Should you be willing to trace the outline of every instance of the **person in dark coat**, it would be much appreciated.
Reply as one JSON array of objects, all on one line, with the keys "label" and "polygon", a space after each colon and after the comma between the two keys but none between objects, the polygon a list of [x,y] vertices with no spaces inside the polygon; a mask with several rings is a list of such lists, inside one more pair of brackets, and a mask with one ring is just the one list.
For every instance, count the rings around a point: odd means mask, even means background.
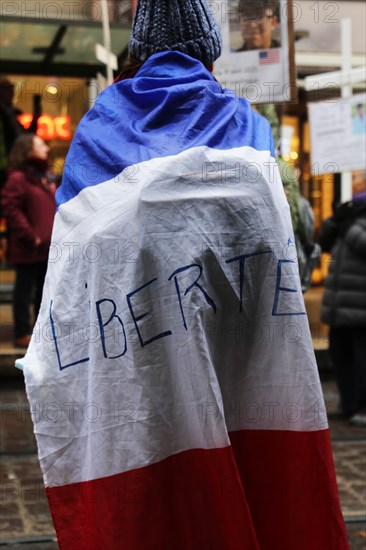
[{"label": "person in dark coat", "polygon": [[321,317],[323,323],[330,325],[329,342],[329,348],[332,362],[335,370],[341,401],[341,414],[349,419],[352,424],[366,427],[366,369],[365,365],[366,349],[366,199],[362,197],[356,198],[351,202],[345,203],[336,209],[335,214],[324,222],[319,235],[319,241],[323,250],[332,254],[332,259],[329,269],[329,273],[325,281],[325,289],[322,306]]},{"label": "person in dark coat", "polygon": [[38,120],[41,114],[41,97],[38,93],[33,96],[33,118],[30,126],[26,129],[22,126],[18,120],[19,115],[23,112],[13,105],[15,86],[7,77],[0,80],[0,190],[3,186],[7,178],[7,168],[9,160],[9,156],[17,137],[27,132],[31,134],[35,133],[37,129]]},{"label": "person in dark coat", "polygon": [[2,193],[2,200],[3,212],[9,228],[9,244],[8,261],[15,266],[16,278],[13,300],[13,310],[15,330],[15,347],[27,347],[30,340],[31,326],[30,306],[34,296],[34,315],[37,316],[41,300],[44,280],[46,271],[54,217],[56,209],[54,184],[50,182],[47,176],[49,148],[43,140],[35,135],[27,134],[17,138],[10,155],[9,174]]}]

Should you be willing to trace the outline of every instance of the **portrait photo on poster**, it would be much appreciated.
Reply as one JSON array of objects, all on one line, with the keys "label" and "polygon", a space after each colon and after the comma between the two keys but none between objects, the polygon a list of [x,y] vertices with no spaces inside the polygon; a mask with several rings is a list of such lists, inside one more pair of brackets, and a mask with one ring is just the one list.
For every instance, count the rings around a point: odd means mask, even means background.
[{"label": "portrait photo on poster", "polygon": [[354,135],[361,135],[366,133],[366,104],[361,101],[352,104],[352,131]]},{"label": "portrait photo on poster", "polygon": [[221,26],[223,41],[223,51],[221,56],[214,65],[214,75],[223,86],[233,89],[239,97],[244,97],[252,103],[275,103],[295,101],[297,96],[294,57],[293,5],[291,0],[225,0],[225,16],[217,20]]},{"label": "portrait photo on poster", "polygon": [[280,7],[280,0],[258,0],[255,2],[247,2],[247,0],[239,0],[236,7],[236,10],[230,20],[229,26],[230,30],[230,50],[233,52],[240,52],[254,50],[259,50],[277,48],[281,47]]}]

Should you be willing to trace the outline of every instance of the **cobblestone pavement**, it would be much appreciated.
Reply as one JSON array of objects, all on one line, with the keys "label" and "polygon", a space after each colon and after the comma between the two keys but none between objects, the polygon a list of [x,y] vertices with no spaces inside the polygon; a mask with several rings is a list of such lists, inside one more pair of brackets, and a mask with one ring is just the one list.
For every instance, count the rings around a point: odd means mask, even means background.
[{"label": "cobblestone pavement", "polygon": [[[342,511],[346,521],[347,531],[351,550],[366,550],[366,428],[351,427],[346,421],[338,420],[330,420],[330,427],[333,452]],[[336,412],[338,405],[338,395],[335,383],[329,374],[323,377],[322,383],[326,406],[328,413]]]},{"label": "cobblestone pavement", "polygon": [[[2,415],[0,438],[0,515],[1,519],[0,532],[0,546],[14,550],[54,550],[58,548],[45,494],[36,452],[36,448],[23,381],[20,377],[15,379],[5,378],[1,380],[0,398]],[[351,550],[366,550],[366,429],[350,427],[345,421],[330,421],[331,437],[342,509],[346,522]],[[327,374],[322,382],[328,412],[335,412],[337,405],[337,391],[332,379]]]}]

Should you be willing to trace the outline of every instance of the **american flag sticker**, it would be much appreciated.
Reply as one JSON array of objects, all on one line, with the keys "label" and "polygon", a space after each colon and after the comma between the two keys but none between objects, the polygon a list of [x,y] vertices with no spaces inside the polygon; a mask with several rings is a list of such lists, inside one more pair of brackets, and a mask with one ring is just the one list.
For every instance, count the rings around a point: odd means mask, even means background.
[{"label": "american flag sticker", "polygon": [[276,64],[280,62],[280,51],[281,50],[278,48],[273,49],[259,52],[259,63],[260,65],[269,64]]}]

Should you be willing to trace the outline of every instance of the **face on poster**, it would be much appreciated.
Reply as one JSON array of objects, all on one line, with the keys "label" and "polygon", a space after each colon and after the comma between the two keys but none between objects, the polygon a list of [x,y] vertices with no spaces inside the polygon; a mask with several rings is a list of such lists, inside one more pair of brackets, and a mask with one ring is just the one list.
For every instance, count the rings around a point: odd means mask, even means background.
[{"label": "face on poster", "polygon": [[353,197],[363,194],[361,195],[366,195],[366,170],[359,170],[357,171],[353,171],[352,174],[352,195]]},{"label": "face on poster", "polygon": [[252,103],[261,103],[284,102],[293,100],[295,96],[293,70],[292,12],[292,5],[290,0],[222,0],[211,0],[210,4],[221,26],[223,41],[223,53],[214,66],[214,75],[223,87],[232,89],[241,97],[245,97]]}]

